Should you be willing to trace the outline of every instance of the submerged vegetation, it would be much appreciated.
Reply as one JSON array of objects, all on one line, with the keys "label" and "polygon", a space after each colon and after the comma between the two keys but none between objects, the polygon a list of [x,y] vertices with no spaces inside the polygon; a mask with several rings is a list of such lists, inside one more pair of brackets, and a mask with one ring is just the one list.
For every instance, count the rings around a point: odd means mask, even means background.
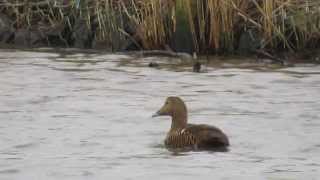
[{"label": "submerged vegetation", "polygon": [[[54,28],[56,39],[64,42],[66,46],[72,46],[77,39],[77,29],[83,28],[77,23],[81,20],[86,27],[87,37],[84,41],[92,40],[101,47],[112,50],[137,49],[170,49],[202,53],[232,53],[250,51],[260,49],[292,51],[297,51],[309,48],[320,48],[320,0],[314,0],[153,0],[149,1],[139,0],[56,0],[52,1],[26,0],[3,0],[0,4],[0,13],[9,17],[12,21],[11,27],[15,30],[19,29],[36,30],[48,35],[43,37],[50,43],[50,33]],[[78,36],[85,35],[82,30]]]}]

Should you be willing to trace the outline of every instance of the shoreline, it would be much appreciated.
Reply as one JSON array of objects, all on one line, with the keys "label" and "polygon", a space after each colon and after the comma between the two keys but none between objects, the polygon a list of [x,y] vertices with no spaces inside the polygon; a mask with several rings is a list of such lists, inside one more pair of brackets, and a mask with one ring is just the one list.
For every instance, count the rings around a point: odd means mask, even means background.
[{"label": "shoreline", "polygon": [[[248,56],[232,55],[206,55],[200,54],[197,58],[193,58],[191,55],[184,53],[182,57],[176,56],[168,56],[164,53],[156,55],[152,53],[155,51],[130,51],[114,52],[98,49],[61,48],[53,48],[49,47],[35,48],[13,48],[9,46],[0,46],[0,51],[11,51],[20,50],[18,51],[57,53],[62,55],[85,54],[95,54],[99,55],[104,54],[118,54],[131,56],[133,57],[127,60],[123,60],[120,64],[125,66],[128,65],[132,65],[138,67],[147,67],[161,69],[169,69],[177,71],[192,71],[196,63],[199,63],[200,67],[199,72],[203,72],[207,71],[207,68],[234,68],[257,69],[263,70],[266,69],[278,69],[290,67],[304,67],[320,65],[320,50],[301,53],[294,53],[278,54],[278,56],[286,57],[287,58],[282,60],[286,63],[283,64],[279,63],[265,57],[259,57],[255,55]],[[163,51],[156,51],[157,53]],[[182,58],[187,57],[189,58]]]}]

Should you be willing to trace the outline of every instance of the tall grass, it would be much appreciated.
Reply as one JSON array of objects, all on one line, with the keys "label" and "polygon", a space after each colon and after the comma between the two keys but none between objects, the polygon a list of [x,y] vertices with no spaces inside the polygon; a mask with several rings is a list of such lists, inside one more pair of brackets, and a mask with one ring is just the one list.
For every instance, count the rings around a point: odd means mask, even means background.
[{"label": "tall grass", "polygon": [[[171,39],[174,34],[180,10],[184,11],[187,16],[189,26],[194,46],[194,51],[199,52],[210,51],[215,52],[219,51],[228,52],[233,52],[237,49],[241,35],[248,30],[253,30],[257,35],[258,40],[261,42],[260,48],[279,49],[291,50],[291,51],[320,46],[320,0],[314,0],[203,0],[187,0],[183,1],[173,0],[153,0],[149,1],[139,0],[59,0],[52,1],[20,0],[5,0],[0,3],[0,12],[5,13],[14,19],[14,26],[17,28],[31,28],[35,26],[57,26],[62,24],[66,24],[72,28],[75,20],[81,18],[85,20],[89,28],[94,23],[98,24],[96,36],[98,41],[105,41],[107,46],[112,46],[120,40],[130,39],[144,49],[162,49],[169,44]],[[127,32],[127,23],[136,30],[134,33]]]},{"label": "tall grass", "polygon": [[251,29],[258,33],[261,41],[261,48],[281,48],[291,50],[301,49],[310,46],[316,46],[320,38],[319,34],[320,30],[319,22],[320,16],[320,1],[314,0],[305,1],[299,0],[254,0],[250,1],[244,0],[208,0],[204,1],[196,1],[197,3],[190,1],[184,5],[189,12],[190,20],[193,22],[191,28],[194,33],[196,50],[202,49],[233,51],[237,46],[241,32]]},{"label": "tall grass", "polygon": [[136,29],[136,35],[139,40],[141,40],[141,44],[144,49],[160,49],[164,47],[167,43],[173,29],[172,19],[170,19],[172,16],[173,5],[168,1],[159,0],[145,1],[134,1],[132,0],[128,8],[122,1],[122,8],[129,19],[134,25]]}]

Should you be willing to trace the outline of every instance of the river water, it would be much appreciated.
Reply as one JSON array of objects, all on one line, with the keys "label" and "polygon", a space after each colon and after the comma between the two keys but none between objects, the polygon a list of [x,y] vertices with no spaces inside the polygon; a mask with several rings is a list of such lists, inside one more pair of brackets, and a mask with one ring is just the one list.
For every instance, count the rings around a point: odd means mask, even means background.
[{"label": "river water", "polygon": [[[205,73],[193,73],[188,67],[174,70],[176,60],[164,58],[140,58],[123,54],[38,52],[11,50],[0,50],[0,180],[53,179],[102,179],[185,179],[258,180],[298,180],[302,179],[315,180],[320,178],[320,66],[305,66],[285,68],[276,70],[262,70],[238,68],[207,68]],[[170,125],[169,117],[151,118],[151,115],[161,107],[166,96],[181,96],[186,102],[189,109],[189,122],[211,124],[223,129],[230,139],[231,144],[229,152],[189,152],[174,155],[163,147],[163,140]],[[146,67],[150,60],[163,62],[158,69]]]}]

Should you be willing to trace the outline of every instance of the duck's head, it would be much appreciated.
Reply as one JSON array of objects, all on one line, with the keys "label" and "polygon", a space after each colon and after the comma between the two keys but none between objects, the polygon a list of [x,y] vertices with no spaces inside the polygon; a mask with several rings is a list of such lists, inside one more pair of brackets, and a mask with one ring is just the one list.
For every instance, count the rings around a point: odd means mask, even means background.
[{"label": "duck's head", "polygon": [[168,97],[165,102],[165,103],[161,108],[161,109],[156,112],[152,117],[163,116],[170,116],[173,118],[177,118],[181,119],[182,118],[186,120],[187,113],[187,109],[185,104],[181,98],[177,97]]}]

